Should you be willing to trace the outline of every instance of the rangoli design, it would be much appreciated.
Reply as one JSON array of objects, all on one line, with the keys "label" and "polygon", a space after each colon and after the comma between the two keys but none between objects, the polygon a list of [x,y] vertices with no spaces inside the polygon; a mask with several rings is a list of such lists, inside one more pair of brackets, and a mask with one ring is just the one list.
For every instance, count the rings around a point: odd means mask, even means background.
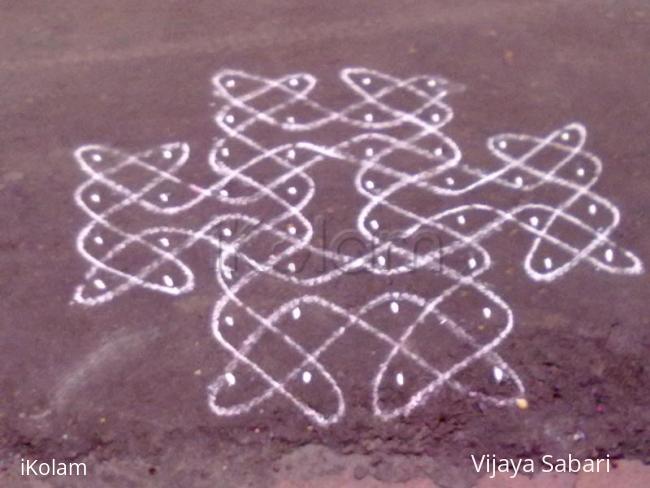
[{"label": "rangoli design", "polygon": [[[350,68],[339,73],[350,101],[336,109],[314,93],[318,80],[306,73],[272,79],[225,69],[212,78],[216,95],[223,103],[214,118],[221,134],[209,154],[210,181],[206,184],[191,182],[181,173],[190,158],[190,145],[176,142],[133,154],[103,145],[83,145],[74,156],[88,178],[75,193],[76,202],[90,220],[77,237],[77,248],[90,267],[74,294],[74,303],[97,307],[137,287],[176,297],[196,288],[191,255],[206,246],[214,251],[209,262],[219,288],[210,325],[216,342],[232,357],[225,370],[209,387],[209,405],[214,414],[227,416],[247,413],[271,397],[283,397],[312,421],[325,426],[341,421],[346,411],[346,354],[373,358],[376,369],[363,373],[370,379],[372,413],[385,421],[407,414],[426,403],[444,387],[497,406],[512,406],[526,397],[523,382],[496,350],[514,329],[513,309],[482,277],[493,265],[488,241],[510,227],[519,228],[529,245],[522,266],[531,281],[552,282],[580,264],[615,274],[639,274],[644,270],[641,261],[610,238],[620,219],[618,208],[592,190],[602,171],[601,159],[584,149],[587,133],[583,124],[571,123],[542,137],[507,133],[487,139],[492,167],[464,162],[459,146],[442,131],[455,115],[445,98],[458,87],[440,77],[422,76],[400,79],[368,69]],[[351,217],[356,237],[339,240],[338,248],[324,247],[309,215],[341,201]],[[431,250],[413,252],[424,241],[437,243]],[[349,351],[363,335],[367,350]]]}]

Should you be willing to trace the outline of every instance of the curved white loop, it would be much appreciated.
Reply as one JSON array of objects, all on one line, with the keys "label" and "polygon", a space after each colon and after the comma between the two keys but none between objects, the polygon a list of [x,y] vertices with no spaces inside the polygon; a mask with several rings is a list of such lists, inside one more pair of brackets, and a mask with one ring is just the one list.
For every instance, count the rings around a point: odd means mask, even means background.
[{"label": "curved white loop", "polygon": [[[337,110],[316,101],[317,78],[305,72],[270,79],[238,70],[222,70],[212,78],[215,95],[224,101],[214,118],[222,136],[213,143],[207,159],[215,180],[199,185],[182,173],[191,151],[187,143],[169,143],[133,154],[103,145],[86,145],[75,150],[75,159],[88,178],[75,192],[75,202],[90,220],[77,234],[77,249],[89,266],[84,281],[75,291],[74,302],[86,305],[103,304],[136,287],[170,295],[185,294],[196,287],[194,272],[182,254],[201,243],[213,250],[214,275],[220,291],[212,312],[212,334],[231,359],[209,389],[209,407],[216,415],[229,416],[246,413],[273,397],[282,398],[318,425],[330,426],[343,418],[347,408],[342,380],[334,371],[327,352],[346,343],[351,331],[362,332],[381,350],[367,373],[373,414],[386,421],[421,408],[444,387],[495,406],[513,406],[526,395],[520,376],[495,351],[515,328],[513,309],[481,277],[493,264],[486,239],[515,224],[533,241],[523,259],[523,267],[530,280],[552,282],[581,263],[613,274],[630,275],[644,272],[640,258],[615,244],[612,236],[620,221],[619,209],[593,190],[602,172],[602,160],[585,149],[587,130],[581,123],[571,123],[543,137],[510,133],[490,137],[485,144],[499,166],[488,170],[464,161],[460,146],[443,130],[455,115],[445,98],[460,87],[436,76],[417,76],[401,79],[367,68],[345,68],[339,77],[355,99]],[[316,169],[334,162],[350,168],[349,177],[363,202],[356,215],[356,229],[370,250],[355,257],[317,246],[308,211],[317,193]],[[344,282],[348,273],[363,271],[377,277],[404,278],[415,269],[444,284],[429,296],[392,289],[365,298],[359,310],[348,310],[326,294]],[[434,353],[436,345],[417,340],[422,333],[434,331],[447,334],[463,346],[464,355],[442,367]],[[463,374],[472,368],[491,368],[497,381],[509,381],[510,394],[487,394],[480,385],[463,384]],[[414,252],[400,240],[416,237],[429,231],[441,237],[442,246],[414,260]],[[294,294],[289,298],[278,298],[270,312],[262,310],[274,297],[253,301],[249,290],[268,282]],[[269,349],[272,341],[286,350],[286,371],[276,372],[257,351]],[[299,324],[313,315],[326,332],[316,345],[308,345],[301,335]],[[298,266],[301,252],[334,264],[333,268],[311,276]],[[373,313],[390,313],[401,329],[398,335],[387,334]],[[462,314],[444,310],[462,299],[466,292],[474,294],[475,302],[464,304]],[[317,383],[330,405],[314,405],[308,393]],[[386,403],[381,395],[384,389],[403,389],[399,402]],[[341,141],[318,145],[327,134],[348,133]],[[257,381],[258,389],[245,389],[241,374]],[[415,205],[403,196],[415,194],[431,204]],[[482,322],[490,323],[488,340],[478,338]],[[403,360],[414,370],[393,372]],[[511,205],[503,203],[508,193],[520,197]],[[416,375],[430,379],[413,387]],[[409,307],[418,313],[411,318],[403,311]],[[474,311],[483,318],[467,320]],[[260,129],[274,136],[260,138]],[[229,310],[240,311],[236,319]]]}]

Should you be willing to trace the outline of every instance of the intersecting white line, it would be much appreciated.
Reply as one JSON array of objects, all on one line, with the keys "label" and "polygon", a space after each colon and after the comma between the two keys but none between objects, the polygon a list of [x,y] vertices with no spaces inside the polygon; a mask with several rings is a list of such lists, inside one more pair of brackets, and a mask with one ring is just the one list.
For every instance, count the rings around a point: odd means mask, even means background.
[{"label": "intersecting white line", "polygon": [[[526,395],[519,375],[494,351],[515,327],[511,307],[478,277],[493,266],[483,242],[512,222],[534,237],[523,264],[528,277],[537,281],[554,281],[581,263],[615,274],[640,274],[644,268],[638,257],[615,244],[610,237],[620,221],[620,212],[611,202],[591,190],[602,172],[601,159],[585,150],[586,128],[575,122],[542,137],[502,133],[487,140],[487,149],[502,166],[490,172],[462,161],[462,153],[455,141],[441,131],[455,116],[445,97],[458,88],[442,78],[423,76],[401,79],[361,67],[341,70],[341,81],[359,100],[337,111],[315,102],[312,92],[318,80],[303,73],[270,79],[234,70],[222,70],[213,77],[214,93],[225,102],[214,118],[224,136],[215,141],[208,160],[217,180],[204,187],[184,181],[178,174],[190,157],[189,145],[177,142],[132,155],[99,144],[79,147],[74,157],[89,178],[75,193],[76,204],[92,219],[78,234],[77,248],[90,267],[74,295],[74,303],[96,305],[107,302],[136,286],[175,296],[194,289],[194,274],[179,256],[199,242],[210,244],[217,253],[215,278],[222,292],[213,309],[212,329],[215,339],[233,358],[209,388],[209,406],[216,415],[241,415],[277,393],[317,424],[328,425],[341,421],[346,411],[344,391],[323,362],[324,352],[344,342],[354,328],[369,334],[387,348],[386,356],[379,362],[370,382],[373,414],[386,421],[410,413],[445,386],[473,398],[499,406],[514,405]],[[429,228],[452,240],[417,261],[422,270],[439,263],[438,279],[450,284],[433,298],[393,289],[371,298],[359,310],[350,310],[315,292],[316,287],[344,279],[348,272],[363,269],[377,276],[397,276],[413,271],[413,264],[390,265],[383,256],[389,251],[408,264],[413,252],[386,238],[374,213],[389,211],[406,221],[398,231],[405,238]],[[348,163],[355,172],[354,187],[366,200],[357,217],[357,230],[374,251],[353,258],[313,245],[314,228],[304,214],[318,188],[308,171],[330,160]],[[437,368],[424,351],[413,348],[410,340],[420,329],[438,326],[473,351],[447,368]],[[313,351],[278,326],[287,317],[306,320],[304,307],[318,307],[341,321]],[[116,214],[137,209],[166,218],[183,215],[207,202],[216,208],[198,228],[169,225],[150,226],[139,232],[129,231],[116,222]],[[384,403],[382,395],[388,372],[401,356],[433,378],[396,406]],[[459,297],[460,290],[472,290],[482,299],[482,316],[497,332],[484,344],[442,308]],[[274,277],[304,290],[299,297],[280,304],[267,315],[241,297],[243,289],[264,277]],[[251,357],[252,349],[274,336],[302,359],[278,378]],[[507,381],[514,392],[504,396],[489,395],[463,384],[457,376],[481,361],[490,365],[498,382]],[[365,317],[374,309],[385,306],[399,318],[407,303],[421,311],[415,320],[404,324],[399,338],[391,337]],[[452,205],[425,215],[396,202],[398,193],[419,191],[447,199]],[[303,250],[329,260],[338,266],[317,276],[302,276],[292,260],[283,272],[277,267]],[[321,379],[335,398],[336,408],[327,414],[294,391],[297,383],[313,385]],[[472,197],[484,187],[530,195],[533,201],[503,209]],[[237,345],[228,341],[228,332],[240,325],[225,311],[234,305],[256,327]],[[254,137],[256,126],[273,128],[301,140],[267,148]],[[283,250],[262,259],[247,254],[245,246],[254,246],[265,235],[271,235],[287,245]],[[390,156],[401,150],[430,163],[430,167],[410,173],[390,166]],[[352,135],[332,146],[318,145],[308,139],[334,124],[346,126]],[[120,269],[114,260],[138,247],[146,249],[152,257],[136,271]],[[237,382],[238,370],[245,366],[267,385],[261,392],[248,392]],[[119,180],[120,173],[129,169],[146,173],[151,178],[135,190]],[[588,244],[577,247],[558,234],[559,222],[590,238]],[[258,181],[251,172],[259,165],[275,164],[283,171],[270,182]],[[267,219],[249,209],[261,201],[273,203],[280,210]],[[468,250],[467,268],[458,270],[441,258]],[[189,195],[183,202],[163,190],[154,203],[148,197],[166,184]],[[561,202],[545,202],[542,189],[553,186],[568,194]],[[230,221],[246,224],[249,232],[236,234],[227,226],[217,238],[215,232]],[[418,106],[402,110],[392,97],[396,95],[418,100]],[[234,142],[248,148],[253,156],[240,162],[231,147]],[[228,405],[220,403],[224,394],[239,388],[238,401]],[[228,189],[232,182],[243,186],[253,193],[233,196]],[[311,113],[310,121],[296,121],[297,113],[285,114],[298,107]],[[543,249],[560,250],[565,259],[559,266]],[[409,379],[401,370],[394,378],[398,388],[404,388]],[[605,227],[589,223],[596,215],[609,217]],[[240,260],[250,269],[240,274],[231,264]],[[170,266],[180,274],[157,276],[158,271]],[[410,135],[397,137],[390,132],[397,128],[408,128]],[[392,182],[382,186],[369,177],[376,174]],[[457,196],[475,203],[453,204]],[[513,146],[526,146],[523,154],[511,151]],[[474,221],[484,222],[476,230],[467,230]],[[572,178],[565,174],[578,162]],[[280,191],[291,181],[297,181],[284,192]],[[551,168],[537,168],[541,161]],[[460,183],[461,174],[470,183]]]}]

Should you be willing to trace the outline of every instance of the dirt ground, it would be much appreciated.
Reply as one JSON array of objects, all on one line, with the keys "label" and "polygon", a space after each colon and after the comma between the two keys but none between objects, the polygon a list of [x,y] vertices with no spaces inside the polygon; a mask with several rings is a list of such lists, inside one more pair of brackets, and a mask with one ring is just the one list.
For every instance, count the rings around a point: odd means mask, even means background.
[{"label": "dirt ground", "polygon": [[[411,482],[408,486],[470,487],[479,481],[470,461],[471,453],[490,453],[502,457],[539,459],[542,455],[623,458],[636,470],[650,462],[649,399],[650,307],[648,274],[612,274],[581,263],[554,282],[532,282],[521,267],[531,239],[509,226],[489,244],[494,266],[481,277],[511,306],[517,325],[496,351],[525,384],[527,408],[496,407],[446,387],[408,415],[385,421],[372,414],[369,379],[379,363],[366,336],[352,334],[336,356],[334,375],[346,389],[346,415],[332,426],[318,425],[277,394],[240,416],[215,416],[207,405],[208,386],[222,374],[231,356],[215,342],[209,323],[219,294],[209,250],[196,248],[186,259],[195,265],[196,285],[192,293],[171,297],[136,288],[107,303],[88,308],[70,302],[88,267],[74,243],[87,218],[72,197],[85,178],[73,155],[84,144],[103,144],[133,153],[181,140],[193,148],[184,175],[198,184],[208,175],[208,154],[219,133],[213,118],[224,101],[214,98],[211,78],[226,67],[272,78],[298,72],[314,74],[324,86],[321,99],[335,107],[345,94],[337,74],[346,67],[361,66],[400,78],[437,74],[465,87],[448,98],[456,116],[443,130],[463,148],[463,157],[478,166],[490,163],[484,140],[500,132],[542,136],[577,120],[588,128],[587,149],[603,159],[603,172],[593,190],[617,206],[622,218],[611,239],[649,265],[650,175],[647,165],[650,154],[650,8],[645,1],[379,1],[375,2],[223,1],[175,1],[103,2],[74,0],[58,2],[0,1],[0,273],[0,479],[2,486],[166,486],[316,486]],[[316,175],[332,205],[314,203],[307,218],[330,217],[339,230],[354,223],[359,197],[353,197],[352,177],[332,164]],[[438,285],[418,273],[403,280],[354,275],[329,290],[348,308],[356,308],[387,287],[432,291]],[[26,479],[17,475],[20,457],[88,461],[90,477]],[[292,290],[269,281],[250,292],[252,301],[273,310]],[[462,378],[472,389],[490,385],[489,369],[472,369]],[[436,338],[418,346],[436,356]],[[500,192],[485,195],[500,202]],[[209,210],[197,209],[197,220]]]}]

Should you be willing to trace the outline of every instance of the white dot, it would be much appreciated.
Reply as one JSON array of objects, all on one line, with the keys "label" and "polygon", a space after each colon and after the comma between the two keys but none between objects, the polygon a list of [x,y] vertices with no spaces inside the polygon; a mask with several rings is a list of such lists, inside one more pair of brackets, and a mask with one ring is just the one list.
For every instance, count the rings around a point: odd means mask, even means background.
[{"label": "white dot", "polygon": [[614,254],[612,249],[610,248],[605,251],[605,258],[607,262],[612,262],[614,257]]},{"label": "white dot", "polygon": [[367,122],[372,122],[373,120],[373,114],[371,113],[367,113],[366,115],[365,113],[364,120]]},{"label": "white dot", "polygon": [[386,258],[384,256],[380,256],[377,258],[377,262],[381,267],[385,266],[386,262]]},{"label": "white dot", "polygon": [[231,79],[226,82],[226,87],[230,88],[234,87],[236,83],[235,82],[235,81]]},{"label": "white dot", "polygon": [[544,260],[544,265],[546,269],[551,269],[552,267],[552,260],[550,257],[546,257]]},{"label": "white dot", "polygon": [[90,196],[91,201],[96,202],[96,203],[101,201],[101,197],[96,193],[95,193]]},{"label": "white dot", "polygon": [[299,83],[298,79],[294,78],[291,78],[289,81],[289,85],[293,87],[299,86],[298,85]]},{"label": "white dot", "polygon": [[159,199],[164,202],[167,202],[169,199],[169,195],[166,193],[162,193],[159,195]]},{"label": "white dot", "polygon": [[468,264],[470,269],[474,269],[476,267],[477,263],[476,259],[472,257],[468,260]]},{"label": "white dot", "polygon": [[296,267],[295,263],[291,262],[287,265],[288,270],[293,273],[296,271]]},{"label": "white dot", "polygon": [[221,155],[224,157],[228,157],[230,153],[228,148],[226,147],[225,147],[221,149]]},{"label": "white dot", "polygon": [[439,147],[435,149],[434,154],[439,157],[443,155],[443,148],[441,147]]},{"label": "white dot", "polygon": [[484,318],[488,319],[491,317],[492,313],[491,309],[488,307],[484,307],[482,311]]},{"label": "white dot", "polygon": [[580,167],[581,168],[578,168],[576,172],[577,176],[582,177],[585,175],[585,171],[584,168]]},{"label": "white dot", "polygon": [[298,307],[297,307],[292,310],[292,316],[294,320],[298,320],[300,318],[301,314],[301,309]]},{"label": "white dot", "polygon": [[311,382],[312,376],[312,374],[308,371],[304,371],[302,374],[302,379],[303,383],[307,384]]},{"label": "white dot", "polygon": [[404,384],[404,376],[402,372],[398,372],[400,373],[397,373],[395,379],[396,379],[396,383],[400,386],[403,386]]},{"label": "white dot", "polygon": [[517,176],[514,180],[514,182],[515,186],[520,187],[523,185],[523,180],[521,176]]},{"label": "white dot", "polygon": [[457,221],[460,225],[464,225],[466,222],[466,217],[465,219],[464,215],[460,215],[457,217]]},{"label": "white dot", "polygon": [[164,284],[169,287],[172,287],[174,284],[174,282],[172,278],[168,275],[164,275],[163,280]]},{"label": "white dot", "polygon": [[103,244],[103,238],[100,236],[95,236],[94,238],[94,242],[99,245]]},{"label": "white dot", "polygon": [[292,116],[288,116],[286,119],[287,123],[292,124],[296,123],[295,122],[295,118]]},{"label": "white dot", "polygon": [[236,381],[235,375],[230,372],[229,372],[225,374],[225,378],[229,386],[231,386],[235,385]]},{"label": "white dot", "polygon": [[435,87],[437,84],[438,83],[434,80],[432,79],[428,81],[427,84],[430,87]]},{"label": "white dot", "polygon": [[399,305],[397,302],[393,301],[390,305],[390,309],[392,313],[397,314],[399,311]]},{"label": "white dot", "polygon": [[366,188],[370,190],[374,189],[375,187],[375,185],[373,181],[371,180],[367,180],[365,183]]},{"label": "white dot", "polygon": [[222,232],[225,237],[230,237],[232,234],[232,232],[230,228],[226,227],[227,228],[224,228]]},{"label": "white dot", "polygon": [[106,284],[100,279],[95,279],[93,282],[94,286],[97,288],[102,290],[106,288]]},{"label": "white dot", "polygon": [[372,229],[377,230],[379,228],[379,224],[377,220],[371,220],[369,224]]},{"label": "white dot", "polygon": [[588,210],[591,215],[595,215],[597,212],[597,208],[595,204],[591,204],[590,206],[589,204]]},{"label": "white dot", "polygon": [[362,79],[362,84],[368,86],[366,85],[370,85],[371,81],[371,79],[367,77],[366,77]]},{"label": "white dot", "polygon": [[530,219],[530,223],[533,227],[537,227],[539,223],[539,220],[537,216],[532,216]]},{"label": "white dot", "polygon": [[431,120],[435,123],[436,123],[440,121],[440,115],[438,113],[434,113],[433,115],[432,113]]},{"label": "white dot", "polygon": [[291,235],[295,235],[297,231],[295,226],[291,225],[287,228],[289,234]]},{"label": "white dot", "polygon": [[369,147],[368,146],[365,150],[365,155],[366,157],[370,157],[374,155],[374,151],[373,148]]},{"label": "white dot", "polygon": [[164,247],[169,247],[170,243],[170,242],[167,237],[163,237],[159,239],[160,244]]},{"label": "white dot", "polygon": [[507,142],[503,140],[498,143],[498,147],[501,149],[505,149],[507,146]]},{"label": "white dot", "polygon": [[294,159],[296,155],[296,154],[295,150],[291,149],[287,152],[287,157],[290,159]]},{"label": "white dot", "polygon": [[221,189],[219,193],[221,197],[228,197],[229,193],[226,189]]},{"label": "white dot", "polygon": [[455,182],[454,178],[450,177],[447,177],[446,180],[445,180],[448,186],[453,186]]},{"label": "white dot", "polygon": [[226,123],[231,124],[235,121],[234,116],[232,114],[228,114],[225,118]]},{"label": "white dot", "polygon": [[504,375],[503,370],[501,370],[498,366],[494,366],[493,369],[493,375],[497,383],[501,383],[501,382],[503,379]]},{"label": "white dot", "polygon": [[224,267],[223,270],[223,276],[228,280],[232,279],[232,273],[229,267]]},{"label": "white dot", "polygon": [[102,156],[98,154],[93,154],[92,156],[92,160],[95,162],[100,162],[102,160]]},{"label": "white dot", "polygon": [[228,326],[232,327],[234,324],[234,320],[232,316],[226,316],[224,320],[227,326]]},{"label": "white dot", "polygon": [[163,153],[163,157],[166,159],[171,159],[173,155],[172,151],[168,150],[164,150]]},{"label": "white dot", "polygon": [[570,134],[567,132],[563,132],[561,135],[561,139],[565,141],[568,141],[570,137]]},{"label": "white dot", "polygon": [[291,195],[295,195],[297,193],[297,189],[294,187],[289,187],[287,190],[287,192]]}]

